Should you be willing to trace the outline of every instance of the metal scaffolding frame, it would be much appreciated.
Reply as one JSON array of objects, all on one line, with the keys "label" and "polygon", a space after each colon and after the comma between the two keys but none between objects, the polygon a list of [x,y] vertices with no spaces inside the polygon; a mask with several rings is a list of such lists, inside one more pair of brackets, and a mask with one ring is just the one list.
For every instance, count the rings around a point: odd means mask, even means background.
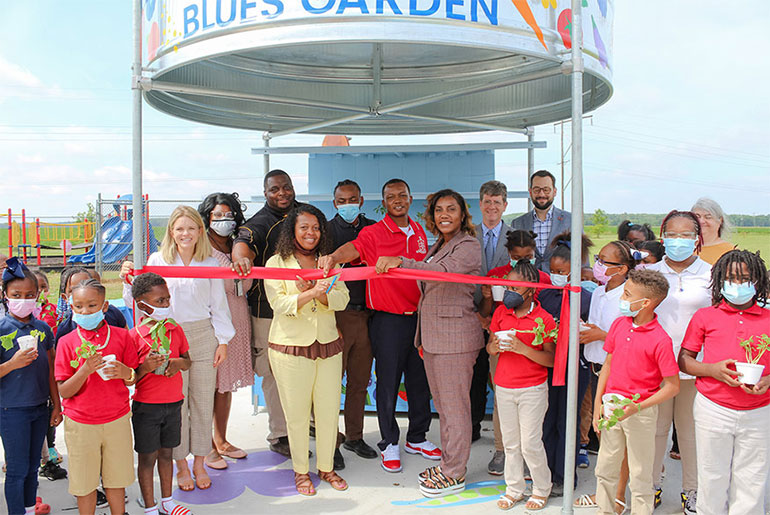
[{"label": "metal scaffolding frame", "polygon": [[[365,107],[291,98],[266,96],[155,81],[143,76],[142,61],[142,17],[141,0],[133,0],[132,127],[132,185],[134,213],[142,213],[142,92],[151,90],[233,98],[328,109],[348,113],[338,118],[311,123],[280,131],[263,133],[264,149],[255,149],[254,153],[262,153],[264,170],[269,170],[269,157],[271,153],[286,153],[286,149],[270,149],[270,141],[279,136],[305,132],[357,120],[387,116],[444,123],[449,125],[501,131],[526,135],[528,140],[522,147],[528,150],[528,178],[534,173],[534,150],[537,146],[533,128],[507,127],[478,121],[403,113],[407,109],[560,74],[571,74],[572,136],[571,162],[572,184],[571,266],[573,270],[581,269],[581,240],[583,221],[582,126],[584,92],[583,87],[584,64],[583,59],[582,0],[572,0],[572,37],[571,60],[552,67],[485,84],[463,87],[385,106],[381,105],[381,92],[382,50],[379,44],[373,44],[372,61],[373,87],[370,106]],[[580,297],[579,289],[570,292],[569,354],[567,380],[568,393],[567,420],[576,422],[567,424],[562,514],[573,514],[572,505],[578,407],[577,391]],[[145,242],[143,224],[133,224],[134,265],[138,271],[146,264],[143,251]],[[570,284],[574,289],[580,288],[580,274],[572,273]]]}]

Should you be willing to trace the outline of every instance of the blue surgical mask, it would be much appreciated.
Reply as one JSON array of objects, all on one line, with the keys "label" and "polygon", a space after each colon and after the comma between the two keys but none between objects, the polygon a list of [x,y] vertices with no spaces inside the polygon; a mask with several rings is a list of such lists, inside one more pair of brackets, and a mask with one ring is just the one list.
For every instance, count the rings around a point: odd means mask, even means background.
[{"label": "blue surgical mask", "polygon": [[360,207],[356,204],[345,204],[337,207],[338,214],[348,223],[353,223],[356,219],[360,212]]},{"label": "blue surgical mask", "polygon": [[523,259],[519,260],[510,259],[510,264],[512,268],[515,268],[518,262],[528,262],[534,266],[536,262],[536,258],[533,258],[528,260],[527,259]]},{"label": "blue surgical mask", "polygon": [[550,275],[551,282],[554,286],[558,286],[562,287],[567,285],[569,280],[569,275],[564,275],[552,273]]},{"label": "blue surgical mask", "polygon": [[593,281],[585,280],[581,282],[581,288],[586,291],[590,293],[594,293],[592,292],[597,289],[599,285]]},{"label": "blue surgical mask", "polygon": [[732,304],[740,306],[749,303],[756,295],[756,288],[753,282],[735,283],[729,281],[725,281],[721,290],[723,297]]},{"label": "blue surgical mask", "polygon": [[505,290],[503,298],[503,303],[505,307],[509,309],[513,309],[519,306],[524,303],[524,298],[517,292],[510,290]]},{"label": "blue surgical mask", "polygon": [[684,238],[664,238],[663,242],[665,249],[665,253],[668,258],[675,262],[681,262],[686,260],[693,255],[695,248],[696,240]]},{"label": "blue surgical mask", "polygon": [[104,313],[101,309],[95,312],[90,314],[80,314],[73,311],[72,318],[76,324],[84,329],[89,330],[95,330],[104,319]]},{"label": "blue surgical mask", "polygon": [[638,299],[633,301],[629,301],[624,299],[620,299],[619,304],[619,310],[621,315],[623,316],[636,317],[643,308],[636,310],[631,310],[631,305],[648,299],[644,298],[642,299]]}]

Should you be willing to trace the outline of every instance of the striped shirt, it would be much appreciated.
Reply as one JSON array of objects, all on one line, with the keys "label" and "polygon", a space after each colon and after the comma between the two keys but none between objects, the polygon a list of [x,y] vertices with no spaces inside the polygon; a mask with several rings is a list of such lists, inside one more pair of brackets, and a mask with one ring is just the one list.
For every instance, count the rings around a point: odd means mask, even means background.
[{"label": "striped shirt", "polygon": [[541,221],[537,215],[537,211],[533,209],[532,213],[533,219],[533,230],[536,234],[536,247],[538,252],[542,255],[544,254],[547,247],[552,224],[553,214],[553,207],[551,207],[547,213],[545,221]]}]

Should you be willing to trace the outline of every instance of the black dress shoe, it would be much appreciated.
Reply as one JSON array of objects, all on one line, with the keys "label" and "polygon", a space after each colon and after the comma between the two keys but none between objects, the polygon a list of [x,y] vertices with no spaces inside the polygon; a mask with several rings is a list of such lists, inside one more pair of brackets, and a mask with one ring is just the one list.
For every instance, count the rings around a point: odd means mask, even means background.
[{"label": "black dress shoe", "polygon": [[359,456],[363,458],[370,459],[376,459],[380,454],[367,444],[365,442],[362,438],[358,440],[347,440],[342,444],[345,449],[353,452]]},{"label": "black dress shoe", "polygon": [[478,431],[474,430],[473,429],[471,440],[471,442],[475,442],[481,439],[481,435],[480,428]]},{"label": "black dress shoe", "polygon": [[277,442],[271,443],[269,447],[271,451],[275,452],[284,456],[291,459],[291,453],[288,441],[288,437],[279,437]]},{"label": "black dress shoe", "polygon": [[333,469],[336,471],[345,469],[345,463],[344,458],[338,447],[335,451],[333,461]]}]

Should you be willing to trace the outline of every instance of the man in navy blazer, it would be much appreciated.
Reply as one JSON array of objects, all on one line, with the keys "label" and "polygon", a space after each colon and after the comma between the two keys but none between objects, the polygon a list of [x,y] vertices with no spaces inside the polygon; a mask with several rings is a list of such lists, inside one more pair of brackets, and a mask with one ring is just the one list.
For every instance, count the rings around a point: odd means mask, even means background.
[{"label": "man in navy blazer", "polygon": [[[505,247],[508,232],[512,229],[501,219],[507,207],[507,186],[501,182],[493,180],[485,183],[481,186],[479,194],[480,210],[482,214],[482,223],[476,225],[476,236],[481,245],[482,265],[481,275],[486,276],[489,270],[505,265],[510,259],[508,251]],[[486,349],[482,348],[475,364],[470,393],[471,397],[472,442],[480,438],[481,422],[485,415],[488,394],[487,387],[490,370],[490,359]],[[500,452],[494,464],[490,463],[490,472],[498,476],[503,473],[504,457],[502,450],[502,438],[495,426],[495,444]],[[482,299],[480,288],[476,288],[474,300],[478,307]]]},{"label": "man in navy blazer", "polygon": [[550,245],[557,235],[571,229],[571,213],[557,208],[553,204],[557,191],[555,184],[555,177],[546,170],[539,170],[533,174],[530,180],[529,194],[535,208],[512,221],[512,229],[531,231],[536,234],[536,266],[545,272],[550,272],[550,260],[551,252]]}]

